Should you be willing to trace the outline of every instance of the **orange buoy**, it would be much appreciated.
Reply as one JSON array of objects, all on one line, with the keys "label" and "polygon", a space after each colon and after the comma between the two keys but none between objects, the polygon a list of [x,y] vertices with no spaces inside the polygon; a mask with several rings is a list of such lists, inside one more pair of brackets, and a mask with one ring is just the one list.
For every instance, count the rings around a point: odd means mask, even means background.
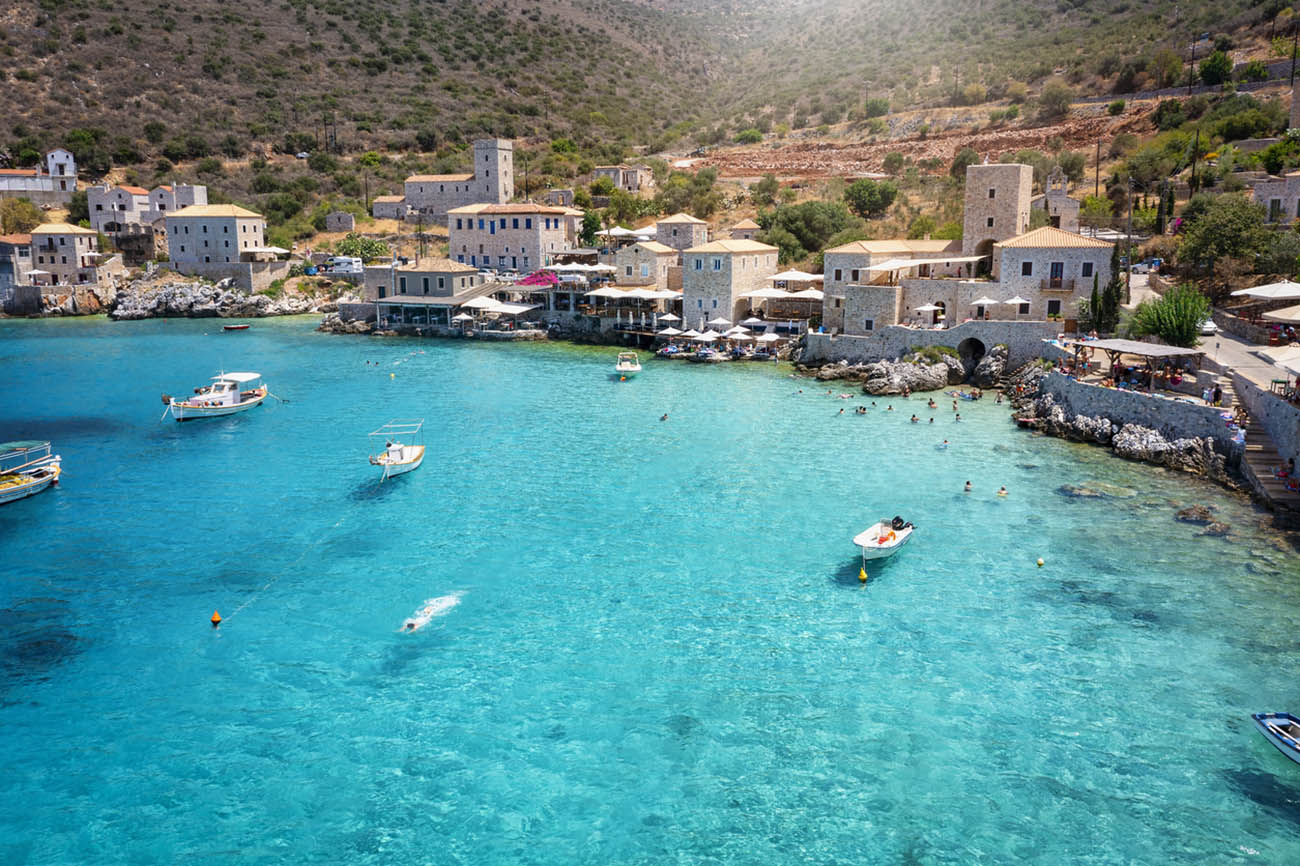
[{"label": "orange buoy", "polygon": [[215,610],[210,620],[213,628],[218,628],[222,620],[222,618],[217,610]]}]

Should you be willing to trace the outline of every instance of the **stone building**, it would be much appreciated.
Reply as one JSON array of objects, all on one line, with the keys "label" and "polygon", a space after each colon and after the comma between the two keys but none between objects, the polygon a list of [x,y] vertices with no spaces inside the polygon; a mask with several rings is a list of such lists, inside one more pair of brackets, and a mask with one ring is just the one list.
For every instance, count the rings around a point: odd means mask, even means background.
[{"label": "stone building", "polygon": [[353,214],[342,211],[335,211],[326,215],[325,220],[325,231],[330,232],[351,232],[355,230],[355,218]]},{"label": "stone building", "polygon": [[152,259],[165,248],[165,227],[163,221],[166,215],[190,206],[207,204],[207,191],[204,185],[161,185],[150,192],[138,186],[99,184],[86,188],[87,204],[92,228],[112,238],[129,263],[139,264]]},{"label": "stone building", "polygon": [[1069,196],[1067,178],[1058,165],[1047,178],[1045,192],[1031,198],[1031,208],[1047,212],[1048,225],[1070,232],[1079,232],[1079,217],[1081,206],[1080,201]]},{"label": "stone building", "polygon": [[180,273],[200,276],[216,281],[230,277],[237,286],[248,291],[260,290],[275,280],[288,275],[289,263],[278,257],[288,255],[288,250],[267,246],[265,242],[265,221],[261,215],[240,207],[228,205],[192,205],[165,216],[165,228],[170,268]]},{"label": "stone building", "polygon": [[614,256],[614,262],[616,269],[615,278],[618,285],[654,288],[660,290],[668,290],[670,271],[677,265],[679,252],[656,241],[641,241],[620,249]]},{"label": "stone building", "polygon": [[37,205],[65,206],[77,188],[77,168],[75,159],[72,153],[61,147],[45,153],[43,168],[0,169],[0,197],[27,198]]},{"label": "stone building", "polygon": [[530,271],[549,264],[555,254],[572,248],[572,216],[564,209],[528,203],[511,204],[475,204],[454,208],[448,212],[449,252],[456,262],[476,267]]},{"label": "stone building", "polygon": [[895,271],[868,269],[888,262],[919,261],[916,269],[920,277],[972,275],[974,263],[961,260],[961,241],[917,239],[885,240],[854,241],[825,251],[823,255],[824,292],[822,325],[828,329],[839,332],[845,329],[845,299],[850,285],[887,284],[893,280]]},{"label": "stone building", "polygon": [[27,283],[29,270],[33,267],[31,249],[32,239],[30,234],[11,234],[9,235],[0,235],[0,302],[5,301],[13,286]]},{"label": "stone building", "polygon": [[404,196],[377,196],[372,199],[372,215],[377,219],[388,219],[405,220],[408,210]]},{"label": "stone building", "polygon": [[654,185],[653,171],[646,166],[609,165],[595,167],[592,172],[593,178],[607,177],[612,181],[615,187],[629,193],[653,189]]},{"label": "stone building", "polygon": [[[1079,301],[1090,296],[1094,275],[1100,288],[1109,281],[1112,244],[1050,227],[1043,227],[996,244],[993,249],[993,279],[926,277],[903,278],[895,284],[846,284],[842,333],[849,335],[869,335],[888,325],[911,323],[926,326],[941,324],[950,327],[967,319],[1016,320],[1045,320],[1052,317],[1075,318]],[[1026,301],[1012,305],[1004,302],[1017,297]],[[923,306],[938,308],[924,312],[917,309]],[[994,303],[977,304],[987,298]]]},{"label": "stone building", "polygon": [[739,297],[745,293],[770,286],[770,278],[778,269],[778,248],[751,240],[720,240],[686,249],[682,254],[682,317],[689,327],[695,327],[720,316],[735,323],[744,317],[742,313],[751,306],[750,300]]},{"label": "stone building", "polygon": [[561,207],[573,207],[575,194],[573,189],[569,188],[555,188],[546,191],[542,196],[542,202],[550,206]]},{"label": "stone building", "polygon": [[390,265],[374,265],[365,267],[363,281],[363,297],[368,301],[389,298],[449,298],[481,285],[484,281],[474,267],[442,258],[417,260],[407,265],[394,267]]},{"label": "stone building", "polygon": [[[478,203],[503,204],[514,198],[513,143],[504,139],[482,139],[473,142],[473,172],[459,174],[425,175],[412,175],[405,180],[405,195],[399,204],[385,200],[383,210],[386,218],[393,218],[388,214],[404,205],[407,213],[417,213],[428,221],[445,224],[449,210]],[[380,208],[376,208],[373,215],[380,217]]]},{"label": "stone building", "polygon": [[962,255],[990,255],[994,243],[1020,235],[1028,231],[1033,183],[1033,170],[1031,166],[1018,164],[986,164],[968,166],[966,172],[962,249]]},{"label": "stone building", "polygon": [[28,273],[34,283],[45,285],[80,285],[97,283],[99,262],[98,235],[94,230],[64,223],[60,224],[47,223],[38,226],[31,231],[31,268]]},{"label": "stone building", "polygon": [[660,243],[679,251],[684,251],[692,247],[698,247],[708,242],[708,222],[682,212],[673,215],[655,222],[655,239]]},{"label": "stone building", "polygon": [[744,219],[731,227],[730,232],[731,239],[744,240],[755,240],[756,234],[760,231],[760,227],[753,219]]},{"label": "stone building", "polygon": [[1282,178],[1272,177],[1255,183],[1252,192],[1253,200],[1265,209],[1268,222],[1288,224],[1300,217],[1300,171],[1287,172]]}]

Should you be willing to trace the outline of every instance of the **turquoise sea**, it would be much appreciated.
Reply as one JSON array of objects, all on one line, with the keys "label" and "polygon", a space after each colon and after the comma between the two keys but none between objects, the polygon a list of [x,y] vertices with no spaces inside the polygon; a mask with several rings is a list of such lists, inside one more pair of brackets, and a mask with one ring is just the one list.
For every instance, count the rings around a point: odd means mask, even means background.
[{"label": "turquoise sea", "polygon": [[[635,381],[610,381],[614,349],[316,335],[314,319],[282,319],[227,335],[215,320],[118,323],[90,320],[0,323],[0,440],[49,437],[65,460],[60,488],[0,509],[0,863],[719,864],[1300,863],[1300,771],[1252,730],[1251,711],[1300,708],[1300,558],[1248,502],[1205,483],[1015,429],[992,400],[926,410],[924,397],[878,401],[868,415],[783,368],[650,362]],[[243,416],[182,425],[161,420],[160,392],[185,393],[221,369],[260,371],[281,398]],[[366,433],[395,416],[426,418],[428,458],[417,472],[378,486]],[[897,513],[919,526],[912,543],[861,586],[851,537],[875,519]],[[1177,506],[1212,503],[1234,534],[1221,540],[1172,519]],[[438,614],[412,635],[400,625],[429,599]],[[1062,484],[1093,484],[1103,497],[1063,496]]]}]

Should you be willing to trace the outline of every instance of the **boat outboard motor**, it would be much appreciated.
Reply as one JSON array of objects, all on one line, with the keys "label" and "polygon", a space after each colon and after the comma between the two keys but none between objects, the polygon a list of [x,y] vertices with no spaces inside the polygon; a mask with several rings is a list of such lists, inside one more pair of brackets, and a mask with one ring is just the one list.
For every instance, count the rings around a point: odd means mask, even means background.
[{"label": "boat outboard motor", "polygon": [[896,531],[901,530],[906,526],[905,522],[901,516],[895,516],[892,521],[891,526]]}]

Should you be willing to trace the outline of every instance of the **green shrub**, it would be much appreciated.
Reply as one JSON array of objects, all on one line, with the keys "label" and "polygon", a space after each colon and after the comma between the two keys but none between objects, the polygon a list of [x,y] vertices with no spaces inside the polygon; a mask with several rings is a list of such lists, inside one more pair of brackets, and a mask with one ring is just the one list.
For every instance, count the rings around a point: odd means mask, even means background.
[{"label": "green shrub", "polygon": [[1133,336],[1156,336],[1170,345],[1188,348],[1196,347],[1199,339],[1200,323],[1208,317],[1210,312],[1209,300],[1192,284],[1180,284],[1159,299],[1144,301],[1138,305],[1129,324],[1129,333]]},{"label": "green shrub", "polygon": [[1123,99],[1118,99],[1111,102],[1108,107],[1108,112],[1110,116],[1120,116],[1123,112],[1126,104]]},{"label": "green shrub", "polygon": [[925,346],[911,346],[908,351],[908,356],[931,364],[942,363],[945,357],[959,358],[960,356],[957,350],[949,346],[937,345],[929,345]]},{"label": "green shrub", "polygon": [[741,131],[736,137],[735,141],[740,144],[757,144],[763,140],[763,134],[756,128],[751,128]]}]

